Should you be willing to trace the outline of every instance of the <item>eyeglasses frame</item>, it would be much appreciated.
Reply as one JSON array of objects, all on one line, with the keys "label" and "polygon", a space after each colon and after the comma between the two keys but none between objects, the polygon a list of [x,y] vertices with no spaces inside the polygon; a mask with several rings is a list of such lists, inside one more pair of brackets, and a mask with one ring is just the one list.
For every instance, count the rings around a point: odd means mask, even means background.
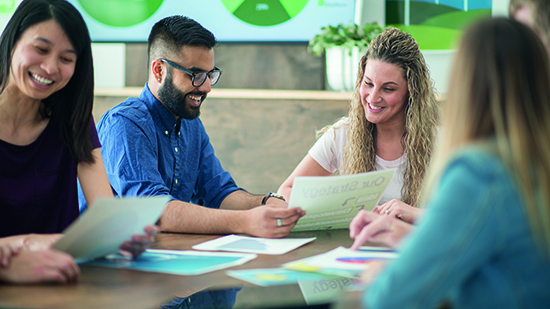
[{"label": "eyeglasses frame", "polygon": [[215,72],[219,72],[219,75],[217,80],[213,83],[211,83],[211,86],[214,86],[219,80],[223,72],[223,71],[216,67],[215,66],[213,70],[206,72],[194,72],[174,62],[164,58],[159,58],[160,61],[166,63],[172,67],[183,72],[188,74],[191,75],[192,79],[192,85],[197,88],[202,86],[206,80],[207,78],[204,79],[199,85],[195,85],[196,76],[197,74],[206,73],[206,76],[211,79],[211,75]]}]

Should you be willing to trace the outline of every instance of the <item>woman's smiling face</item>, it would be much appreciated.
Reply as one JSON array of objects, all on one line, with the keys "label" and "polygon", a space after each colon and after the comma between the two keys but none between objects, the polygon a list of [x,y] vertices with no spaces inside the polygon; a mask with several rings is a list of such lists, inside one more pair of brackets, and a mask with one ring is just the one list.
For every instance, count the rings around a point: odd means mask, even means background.
[{"label": "woman's smiling face", "polygon": [[361,101],[365,111],[365,115],[368,121],[378,125],[382,125],[400,122],[404,125],[405,117],[405,108],[408,97],[408,85],[402,70],[399,66],[379,60],[367,60],[360,90]]},{"label": "woman's smiling face", "polygon": [[74,73],[77,56],[72,44],[63,30],[55,20],[51,19],[37,24],[27,29],[16,44],[12,56],[10,75],[8,87],[16,87],[20,92],[23,95],[33,99],[42,100],[48,97],[66,86]]}]

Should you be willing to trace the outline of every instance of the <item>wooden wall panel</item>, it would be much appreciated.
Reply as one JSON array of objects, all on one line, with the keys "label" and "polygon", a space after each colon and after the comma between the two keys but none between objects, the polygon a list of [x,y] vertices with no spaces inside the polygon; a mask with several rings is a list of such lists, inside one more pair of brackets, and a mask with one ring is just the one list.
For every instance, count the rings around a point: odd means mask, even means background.
[{"label": "wooden wall panel", "polygon": [[[263,194],[269,191],[276,191],[281,184],[306,154],[315,141],[315,131],[328,124],[332,124],[341,117],[347,114],[349,103],[347,99],[322,100],[273,99],[244,99],[209,97],[203,104],[200,117],[204,124],[216,154],[225,170],[230,172],[237,184],[252,193]],[[94,115],[96,121],[111,107],[125,100],[127,96],[96,96]]]},{"label": "wooden wall panel", "polygon": [[312,90],[324,90],[325,80],[324,57],[316,57],[307,52],[307,45],[303,44],[286,45],[266,44],[262,45],[254,44],[221,44],[215,49],[216,65],[224,71],[217,88],[271,89]]},{"label": "wooden wall panel", "polygon": [[141,43],[130,43],[126,45],[126,58],[125,65],[126,69],[125,78],[125,82],[127,87],[143,87],[148,78],[147,51],[147,44]]},{"label": "wooden wall panel", "polygon": [[[307,52],[307,44],[228,44],[220,43],[215,48],[215,64],[223,70],[223,75],[216,87],[220,88],[271,89],[314,90],[325,90],[325,78],[324,57],[317,57]],[[126,44],[126,87],[142,87],[147,80],[147,45],[142,43]]]},{"label": "wooden wall panel", "polygon": [[306,154],[315,141],[315,131],[334,122],[347,114],[348,102],[344,101],[249,100],[221,99],[215,99],[211,98],[203,105],[201,118],[211,139],[212,144],[224,168],[230,172],[238,185],[253,193],[264,194],[270,191],[276,191],[281,184]]}]

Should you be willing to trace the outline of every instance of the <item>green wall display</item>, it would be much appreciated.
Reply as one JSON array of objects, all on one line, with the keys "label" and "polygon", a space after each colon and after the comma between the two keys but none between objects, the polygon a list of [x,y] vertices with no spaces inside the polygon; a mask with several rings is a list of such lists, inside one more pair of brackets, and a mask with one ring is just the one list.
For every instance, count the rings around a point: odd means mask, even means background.
[{"label": "green wall display", "polygon": [[94,19],[103,24],[114,27],[126,27],[135,25],[143,22],[150,18],[160,7],[164,0],[90,0],[78,0],[83,9]]},{"label": "green wall display", "polygon": [[247,23],[258,26],[271,26],[280,24],[289,20],[295,16],[304,8],[308,1],[309,0],[221,0],[224,5],[234,16]]}]

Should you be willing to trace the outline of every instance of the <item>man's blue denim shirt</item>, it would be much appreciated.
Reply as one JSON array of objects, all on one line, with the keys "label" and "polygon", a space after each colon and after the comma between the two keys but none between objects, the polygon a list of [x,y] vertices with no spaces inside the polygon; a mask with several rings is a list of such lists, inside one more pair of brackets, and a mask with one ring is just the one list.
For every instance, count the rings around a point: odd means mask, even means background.
[{"label": "man's blue denim shirt", "polygon": [[[217,209],[227,195],[242,188],[237,187],[230,174],[224,170],[216,157],[208,136],[200,119],[187,120],[175,118],[154,96],[146,84],[138,99],[131,97],[104,114],[97,125],[103,159],[109,180],[115,196],[146,196],[169,195],[174,199]],[[242,287],[232,289],[213,291],[204,290],[187,298],[179,298],[162,306],[166,308],[231,308],[235,302],[236,294]],[[87,206],[83,194],[79,189],[79,196],[81,213]]]},{"label": "man's blue denim shirt", "polygon": [[[107,173],[113,192],[116,196],[143,196],[170,195],[174,199],[192,203],[212,208],[219,208],[220,203],[232,192],[242,189],[237,186],[229,173],[223,169],[215,154],[208,136],[200,119],[177,119],[158,101],[146,85],[138,98],[130,97],[104,114],[97,125],[99,137],[102,146],[101,150]],[[85,200],[80,192],[80,201],[81,211],[86,208]]]}]

